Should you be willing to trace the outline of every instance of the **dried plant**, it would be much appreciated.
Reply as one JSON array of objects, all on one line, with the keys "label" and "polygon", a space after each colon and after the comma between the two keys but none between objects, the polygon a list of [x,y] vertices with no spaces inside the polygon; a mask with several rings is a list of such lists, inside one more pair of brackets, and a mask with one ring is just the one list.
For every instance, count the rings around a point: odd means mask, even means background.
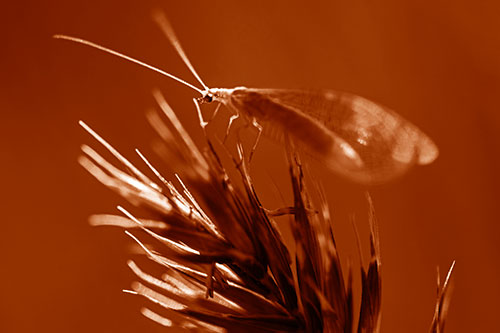
[{"label": "dried plant", "polygon": [[[381,264],[377,225],[371,200],[368,195],[371,258],[367,267],[361,267],[361,302],[359,315],[355,315],[353,309],[352,270],[343,271],[336,247],[328,205],[319,186],[312,186],[312,192],[307,188],[301,163],[291,144],[287,145],[289,171],[293,192],[293,206],[272,212],[263,208],[253,186],[242,147],[238,143],[238,157],[232,159],[232,165],[223,165],[209,137],[201,150],[196,146],[160,93],[156,92],[155,96],[160,107],[170,122],[165,123],[158,113],[148,113],[148,119],[162,139],[162,156],[177,173],[175,182],[165,179],[138,150],[139,155],[159,180],[159,184],[141,172],[84,123],[83,127],[107,148],[128,171],[123,171],[108,162],[90,147],[84,145],[80,163],[98,180],[121,195],[134,205],[143,208],[150,218],[138,218],[119,206],[125,216],[107,215],[93,215],[90,224],[119,226],[127,229],[126,233],[139,245],[147,258],[160,265],[164,273],[160,278],[148,273],[131,260],[127,264],[142,282],[134,282],[131,289],[126,292],[143,296],[152,302],[151,308],[143,308],[142,313],[147,317],[167,327],[182,328],[189,331],[268,332],[353,332],[357,323],[357,332],[379,332],[381,317]],[[443,286],[438,283],[438,298],[430,332],[443,332],[444,320],[448,306],[450,270]],[[274,217],[281,214],[288,214],[295,243],[287,246],[275,224]],[[146,236],[154,245],[144,245]],[[143,230],[143,236],[138,236],[138,230]]]}]

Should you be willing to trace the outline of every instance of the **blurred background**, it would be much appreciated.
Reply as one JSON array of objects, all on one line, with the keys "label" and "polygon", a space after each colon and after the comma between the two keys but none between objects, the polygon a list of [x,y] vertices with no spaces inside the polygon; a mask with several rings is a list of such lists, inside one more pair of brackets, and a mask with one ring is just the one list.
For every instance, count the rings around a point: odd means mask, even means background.
[{"label": "blurred background", "polygon": [[[207,84],[214,87],[328,88],[356,93],[392,108],[424,130],[440,146],[440,158],[430,166],[416,168],[399,180],[370,190],[379,219],[383,261],[383,309],[382,332],[426,332],[432,319],[436,288],[436,266],[444,274],[453,260],[457,260],[452,300],[447,325],[447,332],[492,332],[498,328],[500,230],[498,217],[499,157],[500,20],[497,2],[435,1],[404,2],[391,0],[271,1],[90,1],[32,1],[4,3],[2,13],[1,80],[0,101],[2,212],[0,326],[1,332],[160,332],[164,329],[139,315],[141,300],[121,292],[134,279],[125,264],[130,240],[118,229],[90,228],[86,218],[93,213],[114,213],[121,199],[89,176],[76,162],[82,142],[98,146],[76,123],[82,118],[133,161],[138,162],[132,150],[137,146],[156,161],[149,142],[155,137],[144,116],[145,110],[155,106],[151,90],[159,87],[190,132],[197,138],[201,137],[191,100],[196,95],[189,89],[145,69],[87,47],[51,38],[57,32],[92,40],[141,59],[189,80],[195,81],[151,19],[151,9],[162,8],[168,16],[193,64]],[[364,189],[336,178],[320,166],[312,164],[313,174],[324,184],[334,214],[336,235],[343,260],[358,261],[349,215],[355,214],[366,249],[367,241]],[[281,205],[277,190],[269,188],[270,180],[289,193],[280,146],[264,140],[257,150],[252,167],[257,189],[270,209]],[[228,112],[222,114],[212,131],[222,131]]]}]

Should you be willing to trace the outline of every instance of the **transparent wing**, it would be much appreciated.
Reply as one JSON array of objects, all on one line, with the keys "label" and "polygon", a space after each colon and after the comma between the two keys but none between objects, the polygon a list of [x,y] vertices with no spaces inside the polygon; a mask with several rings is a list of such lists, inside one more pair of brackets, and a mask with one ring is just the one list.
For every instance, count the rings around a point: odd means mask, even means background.
[{"label": "transparent wing", "polygon": [[[391,110],[357,95],[338,92],[332,90],[316,91],[273,89],[247,89],[251,93],[256,93],[278,105],[281,105],[313,119],[350,145],[364,163],[360,168],[343,171],[335,166],[335,159],[331,160],[326,156],[312,156],[325,162],[352,180],[363,183],[381,183],[401,175],[413,164],[428,164],[435,160],[439,154],[438,149],[431,139],[415,126]],[[266,126],[265,133],[280,133],[275,127],[283,127],[270,121]],[[279,140],[279,136],[271,135]]]}]

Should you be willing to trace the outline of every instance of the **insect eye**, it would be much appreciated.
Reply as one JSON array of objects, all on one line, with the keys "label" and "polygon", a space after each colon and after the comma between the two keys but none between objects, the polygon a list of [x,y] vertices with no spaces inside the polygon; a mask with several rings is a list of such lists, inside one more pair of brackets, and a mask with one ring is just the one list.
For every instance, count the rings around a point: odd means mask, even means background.
[{"label": "insect eye", "polygon": [[207,103],[211,103],[213,100],[213,95],[211,94],[207,94],[197,99],[200,104]]}]

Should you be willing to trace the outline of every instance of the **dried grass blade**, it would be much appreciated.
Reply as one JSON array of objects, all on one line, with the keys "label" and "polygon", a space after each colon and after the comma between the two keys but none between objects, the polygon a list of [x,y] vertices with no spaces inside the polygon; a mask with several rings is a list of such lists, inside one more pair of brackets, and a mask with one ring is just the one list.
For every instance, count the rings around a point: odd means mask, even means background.
[{"label": "dried grass blade", "polygon": [[358,333],[375,333],[380,332],[381,314],[381,260],[378,229],[372,200],[368,193],[366,195],[369,205],[370,242],[370,248],[371,258],[367,271],[361,266],[362,290],[362,296],[359,321],[358,326]]},{"label": "dried grass blade", "polygon": [[433,319],[431,324],[430,333],[444,333],[445,322],[448,311],[449,305],[451,298],[451,293],[452,289],[450,286],[450,280],[455,266],[455,262],[454,260],[448,272],[446,278],[442,286],[440,284],[439,269],[438,272],[438,286],[437,299]]}]

